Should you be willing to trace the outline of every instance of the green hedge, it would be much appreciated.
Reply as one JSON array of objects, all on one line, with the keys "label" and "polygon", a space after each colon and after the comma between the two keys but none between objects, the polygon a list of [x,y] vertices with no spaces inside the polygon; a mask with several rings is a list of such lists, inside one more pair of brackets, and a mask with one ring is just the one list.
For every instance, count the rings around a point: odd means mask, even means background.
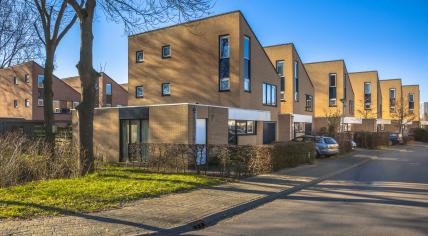
[{"label": "green hedge", "polygon": [[355,132],[354,135],[354,140],[360,148],[376,149],[382,146],[389,146],[389,133],[384,132],[380,133],[372,132]]},{"label": "green hedge", "polygon": [[417,128],[413,130],[413,136],[415,141],[428,142],[428,129]]},{"label": "green hedge", "polygon": [[313,162],[315,158],[315,151],[314,153],[315,148],[313,143],[300,143],[288,142],[286,143],[276,143],[273,149],[272,156],[273,170],[278,170],[284,168],[290,167],[294,167],[299,165]]}]

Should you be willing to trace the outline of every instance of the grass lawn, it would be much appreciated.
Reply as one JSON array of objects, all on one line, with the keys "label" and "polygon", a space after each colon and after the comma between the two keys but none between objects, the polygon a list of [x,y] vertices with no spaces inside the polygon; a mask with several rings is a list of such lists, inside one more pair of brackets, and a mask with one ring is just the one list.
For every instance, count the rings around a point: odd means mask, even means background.
[{"label": "grass lawn", "polygon": [[137,169],[118,167],[107,167],[107,168],[94,174],[80,178],[70,179],[60,179],[34,182],[19,186],[4,188],[0,188],[0,218],[30,218],[36,216],[47,216],[65,214],[76,212],[87,212],[96,211],[120,207],[125,203],[142,198],[158,196],[164,194],[185,190],[193,189],[202,186],[221,184],[224,180],[217,178],[202,176],[179,174],[167,174],[147,173],[141,170]]}]

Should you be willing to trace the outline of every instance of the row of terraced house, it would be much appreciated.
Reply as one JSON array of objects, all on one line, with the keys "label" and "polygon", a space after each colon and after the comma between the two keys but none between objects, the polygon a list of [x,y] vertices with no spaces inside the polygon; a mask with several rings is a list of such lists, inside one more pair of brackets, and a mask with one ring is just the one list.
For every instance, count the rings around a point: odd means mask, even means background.
[{"label": "row of terraced house", "polygon": [[[96,150],[110,161],[128,161],[128,144],[137,143],[165,143],[258,145],[290,140],[303,134],[319,134],[327,129],[332,117],[340,118],[339,132],[367,131],[372,132],[398,132],[402,124],[407,128],[420,126],[419,112],[420,94],[419,85],[402,85],[401,79],[380,80],[376,71],[348,73],[345,60],[338,60],[309,63],[303,63],[293,43],[263,47],[240,11],[232,12],[129,36],[128,41],[128,81],[126,94],[119,93],[123,88],[104,74],[98,83],[100,98],[94,120],[94,142]],[[55,93],[60,106],[65,107],[73,128],[74,138],[78,137],[78,121],[76,112],[70,117],[69,112],[79,100],[79,78],[70,78],[53,82],[65,86],[71,95],[67,97],[68,92]],[[33,118],[41,119],[39,112],[40,87],[29,92],[37,95],[30,98],[33,109]],[[402,108],[415,117],[400,124],[397,113]],[[13,96],[8,96],[1,105],[15,112],[15,116],[25,116],[11,106]],[[34,76],[33,87],[37,85],[38,76]],[[7,79],[4,73],[0,72],[2,79]],[[20,93],[15,91],[15,97],[20,97]]]}]

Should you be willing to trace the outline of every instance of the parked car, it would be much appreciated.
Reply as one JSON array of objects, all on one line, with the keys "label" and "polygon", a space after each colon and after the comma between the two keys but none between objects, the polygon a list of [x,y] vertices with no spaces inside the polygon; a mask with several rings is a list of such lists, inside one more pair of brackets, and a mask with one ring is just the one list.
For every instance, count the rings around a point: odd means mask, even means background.
[{"label": "parked car", "polygon": [[339,146],[335,139],[330,137],[320,136],[314,136],[307,135],[303,136],[297,137],[291,141],[298,142],[314,142],[315,144],[315,149],[317,157],[319,157],[323,155],[325,156],[329,156],[334,155],[339,153]]},{"label": "parked car", "polygon": [[353,150],[357,148],[357,145],[355,141],[351,141],[352,147]]},{"label": "parked car", "polygon": [[401,134],[395,133],[391,133],[389,136],[389,140],[391,145],[402,144],[403,144],[403,138]]}]

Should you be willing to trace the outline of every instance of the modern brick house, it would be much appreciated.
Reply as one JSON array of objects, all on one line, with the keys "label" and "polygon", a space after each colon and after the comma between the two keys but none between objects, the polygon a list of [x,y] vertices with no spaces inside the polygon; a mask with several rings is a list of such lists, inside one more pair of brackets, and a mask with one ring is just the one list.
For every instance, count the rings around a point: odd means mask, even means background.
[{"label": "modern brick house", "polygon": [[[43,121],[44,117],[43,108],[44,103],[43,98],[43,90],[44,68],[35,62],[31,61],[25,63],[2,69],[0,69],[0,94],[1,98],[0,105],[0,119],[4,118],[11,122],[12,120],[23,121]],[[53,98],[54,120],[57,125],[67,125],[71,120],[71,109],[78,105],[81,95],[61,80],[54,76],[53,83]]]},{"label": "modern brick house", "polygon": [[304,64],[306,70],[313,84],[315,101],[314,106],[314,131],[319,132],[323,127],[327,128],[332,117],[340,119],[341,127],[340,131],[346,131],[351,130],[352,125],[357,124],[362,124],[362,119],[354,117],[354,108],[355,104],[354,93],[344,60],[336,60],[334,61],[329,61],[309,63]]},{"label": "modern brick house", "polygon": [[310,78],[305,68],[295,47],[291,42],[287,44],[282,44],[265,47],[265,50],[275,67],[280,78],[280,100],[281,106],[279,119],[284,121],[288,125],[283,125],[279,133],[280,141],[288,141],[294,138],[294,137],[306,134],[308,135],[312,134],[312,126],[314,95],[314,88]]},{"label": "modern brick house", "polygon": [[406,126],[409,128],[413,128],[421,126],[420,125],[420,107],[417,105],[420,104],[420,92],[419,85],[403,85],[402,87],[403,99],[403,107],[406,115],[407,113],[408,115],[409,121],[406,122]]},{"label": "modern brick house", "polygon": [[402,83],[401,79],[390,79],[386,80],[380,80],[380,84],[382,99],[382,121],[378,123],[379,127],[379,131],[392,132],[398,133],[400,130],[400,125],[398,119],[397,106],[400,106],[402,99]]},{"label": "modern brick house", "polygon": [[349,73],[350,81],[354,92],[355,100],[355,117],[362,119],[362,124],[354,124],[351,131],[358,131],[377,132],[377,124],[382,122],[382,99],[379,79],[377,71],[365,71],[363,72],[357,72]]},{"label": "modern brick house", "polygon": [[[95,101],[96,107],[126,106],[128,103],[128,93],[126,89],[121,85],[116,82],[110,77],[105,73],[101,73],[97,81],[97,95],[98,99]],[[79,75],[74,77],[64,78],[63,81],[73,88],[77,92],[81,93],[81,84]]]},{"label": "modern brick house", "polygon": [[[128,103],[129,107],[95,109],[94,140],[96,149],[101,150],[106,158],[113,161],[127,161],[128,144],[137,142],[160,143],[232,144],[267,144],[278,140],[278,115],[281,105],[278,101],[280,81],[275,69],[262,46],[240,11],[228,13],[129,36],[128,43],[128,86],[129,92]],[[76,128],[78,123],[74,122]]]}]

